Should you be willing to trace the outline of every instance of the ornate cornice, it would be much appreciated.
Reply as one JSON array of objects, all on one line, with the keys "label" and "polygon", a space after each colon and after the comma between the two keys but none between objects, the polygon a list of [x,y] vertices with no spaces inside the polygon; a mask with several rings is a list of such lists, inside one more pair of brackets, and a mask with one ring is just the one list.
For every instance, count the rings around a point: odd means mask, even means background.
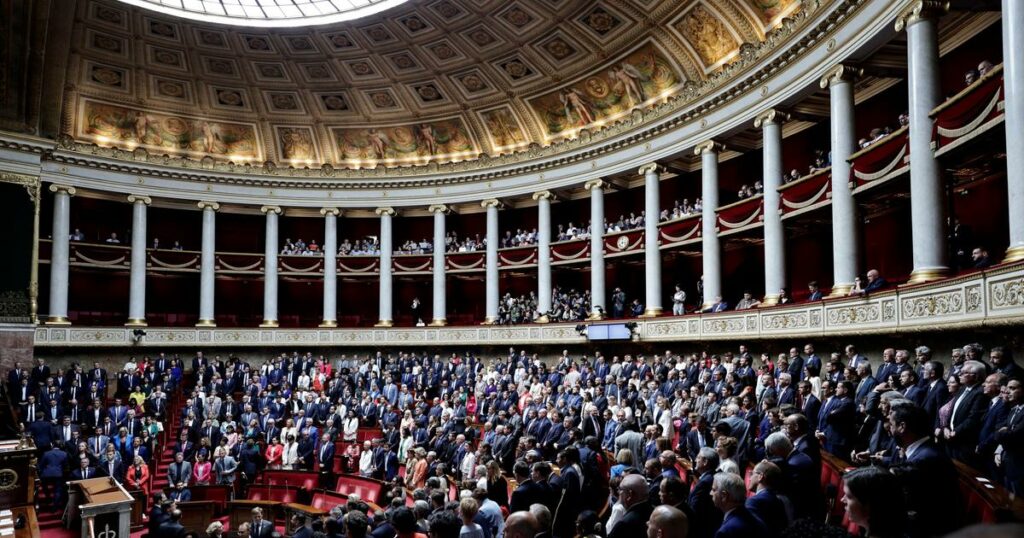
[{"label": "ornate cornice", "polygon": [[609,185],[606,181],[599,179],[589,181],[584,184],[584,189],[588,191],[597,190],[602,190],[606,189]]},{"label": "ornate cornice", "polygon": [[149,196],[141,195],[136,195],[132,194],[127,197],[127,201],[130,203],[141,203],[147,206],[151,205],[152,200]]},{"label": "ornate cornice", "polygon": [[532,198],[533,200],[538,201],[542,199],[547,200],[554,200],[555,196],[552,192],[544,190],[546,191],[541,191],[533,193]]},{"label": "ornate cornice", "polygon": [[845,64],[838,64],[821,78],[819,85],[823,90],[833,85],[842,82],[852,82],[863,75],[863,69],[858,67]]},{"label": "ornate cornice", "polygon": [[[801,10],[768,33],[761,44],[744,44],[737,59],[702,81],[688,81],[662,103],[648,109],[638,109],[621,120],[603,127],[583,129],[576,138],[563,140],[547,146],[534,145],[522,151],[495,157],[484,155],[477,159],[462,162],[393,168],[341,169],[326,165],[320,168],[300,168],[204,161],[161,155],[151,155],[146,151],[127,151],[81,143],[62,135],[59,142],[62,149],[46,157],[53,161],[121,171],[129,173],[197,181],[279,188],[328,189],[391,189],[449,185],[514,176],[541,171],[595,158],[642,142],[692,121],[759,86],[810,47],[817,44],[868,0],[845,0],[829,3],[829,12],[812,28],[803,27],[810,18],[819,16],[821,0],[805,0]],[[142,164],[96,163],[95,157]],[[799,39],[791,39],[800,30],[806,30]],[[150,165],[160,166],[160,170],[151,170]],[[770,55],[771,61],[762,63]]]},{"label": "ornate cornice", "polygon": [[698,156],[708,153],[720,153],[726,149],[725,145],[713,140],[707,140],[697,144],[694,148],[694,154]]},{"label": "ornate cornice", "polygon": [[896,20],[895,25],[895,30],[899,32],[912,25],[923,20],[937,20],[950,11],[950,1],[928,0],[914,0]]},{"label": "ornate cornice", "polygon": [[199,209],[210,209],[214,211],[218,211],[220,207],[219,203],[211,201],[201,201],[196,204]]},{"label": "ornate cornice", "polygon": [[773,124],[780,124],[784,123],[790,119],[790,115],[786,112],[776,109],[769,109],[762,112],[755,117],[754,122],[755,128],[760,128],[764,125]]},{"label": "ornate cornice", "polygon": [[262,206],[260,209],[261,212],[268,215],[272,213],[276,215],[282,215],[282,208],[278,206]]},{"label": "ornate cornice", "polygon": [[649,163],[639,167],[638,172],[639,175],[644,176],[649,173],[657,173],[659,165],[656,163]]}]

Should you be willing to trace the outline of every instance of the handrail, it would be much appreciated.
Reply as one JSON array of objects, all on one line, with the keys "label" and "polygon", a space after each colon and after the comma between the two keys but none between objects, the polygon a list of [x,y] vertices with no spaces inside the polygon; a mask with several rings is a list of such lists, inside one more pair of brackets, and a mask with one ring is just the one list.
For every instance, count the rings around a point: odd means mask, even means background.
[{"label": "handrail", "polygon": [[805,182],[813,178],[823,175],[831,173],[831,166],[821,169],[809,174],[802,176],[791,182],[781,185],[776,189],[780,192],[794,186]]},{"label": "handrail", "polygon": [[1003,69],[1003,64],[1001,63],[992,68],[989,72],[982,76],[966,87],[934,108],[929,112],[929,116],[933,118],[937,116],[943,111],[955,105],[966,96],[980,87],[990,80],[1002,75]]},{"label": "handrail", "polygon": [[906,125],[879,139],[873,141],[867,146],[853,153],[847,160],[848,162],[853,163],[854,160],[885,143],[895,139],[907,132],[910,126]]},{"label": "handrail", "polygon": [[718,212],[740,206],[746,203],[749,203],[754,200],[763,199],[763,193],[759,193],[754,195],[723,206],[719,206],[715,211]]}]

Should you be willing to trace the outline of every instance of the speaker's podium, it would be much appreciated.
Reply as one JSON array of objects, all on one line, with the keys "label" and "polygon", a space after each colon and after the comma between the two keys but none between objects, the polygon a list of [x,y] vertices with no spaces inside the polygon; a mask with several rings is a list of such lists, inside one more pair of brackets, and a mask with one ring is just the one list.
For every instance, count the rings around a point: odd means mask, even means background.
[{"label": "speaker's podium", "polygon": [[135,500],[120,484],[108,477],[103,477],[69,482],[68,522],[81,520],[81,538],[129,538],[131,530],[131,518],[132,506]]}]

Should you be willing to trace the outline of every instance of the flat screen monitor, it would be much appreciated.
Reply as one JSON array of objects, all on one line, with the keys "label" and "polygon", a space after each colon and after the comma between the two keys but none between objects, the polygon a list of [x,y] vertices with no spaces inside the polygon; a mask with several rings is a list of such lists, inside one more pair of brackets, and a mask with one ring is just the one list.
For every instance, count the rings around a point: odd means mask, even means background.
[{"label": "flat screen monitor", "polygon": [[614,324],[595,324],[587,326],[587,336],[588,340],[596,341],[611,340],[630,340],[632,337],[632,331],[622,323]]}]

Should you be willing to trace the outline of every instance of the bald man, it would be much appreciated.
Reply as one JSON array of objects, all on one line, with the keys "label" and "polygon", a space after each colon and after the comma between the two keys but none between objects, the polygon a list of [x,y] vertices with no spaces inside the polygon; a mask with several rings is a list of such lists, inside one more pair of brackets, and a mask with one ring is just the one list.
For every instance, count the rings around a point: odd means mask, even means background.
[{"label": "bald man", "polygon": [[645,533],[648,520],[654,508],[649,501],[649,488],[645,479],[640,474],[631,474],[625,476],[622,480],[619,487],[619,501],[627,511],[615,525],[607,538],[634,538]]},{"label": "bald man", "polygon": [[533,538],[537,533],[539,525],[535,516],[528,511],[519,511],[511,514],[506,520],[504,534],[505,538]]},{"label": "bald man", "polygon": [[647,538],[687,538],[689,526],[689,522],[687,517],[680,509],[667,505],[663,505],[654,509],[648,521],[647,530]]}]

